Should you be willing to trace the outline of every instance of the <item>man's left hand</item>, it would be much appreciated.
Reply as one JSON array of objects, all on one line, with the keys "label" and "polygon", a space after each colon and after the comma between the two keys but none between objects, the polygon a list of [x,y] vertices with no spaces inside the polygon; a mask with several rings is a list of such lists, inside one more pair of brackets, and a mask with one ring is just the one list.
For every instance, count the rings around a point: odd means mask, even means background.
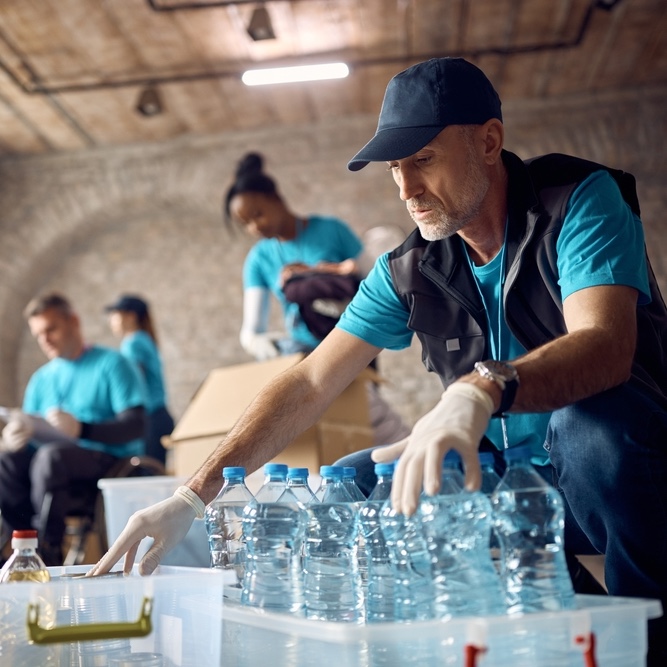
[{"label": "man's left hand", "polygon": [[481,477],[478,456],[479,443],[485,432],[494,409],[493,399],[485,390],[470,383],[458,381],[450,385],[443,394],[438,404],[416,423],[410,436],[399,442],[373,451],[372,459],[377,462],[387,462],[399,458],[393,478],[391,498],[394,509],[401,514],[410,515],[416,511],[422,487],[426,494],[433,495],[439,491],[443,458],[449,450],[454,449],[461,455],[466,475],[466,489],[475,490],[480,487]]},{"label": "man's left hand", "polygon": [[46,415],[46,419],[50,424],[70,438],[76,439],[80,436],[81,430],[81,423],[72,416],[71,414],[56,408],[51,408]]}]

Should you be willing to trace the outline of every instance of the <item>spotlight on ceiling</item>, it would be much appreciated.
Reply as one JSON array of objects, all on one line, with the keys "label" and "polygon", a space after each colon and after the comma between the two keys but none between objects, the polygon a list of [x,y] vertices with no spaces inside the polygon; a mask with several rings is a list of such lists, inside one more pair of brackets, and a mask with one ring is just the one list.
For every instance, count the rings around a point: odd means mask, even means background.
[{"label": "spotlight on ceiling", "polygon": [[143,115],[149,117],[162,113],[163,109],[159,95],[156,88],[151,87],[146,87],[141,92],[136,106],[136,110]]},{"label": "spotlight on ceiling", "polygon": [[280,83],[298,82],[345,78],[349,73],[349,68],[344,62],[287,67],[280,67],[264,69],[247,70],[242,76],[243,83],[249,86]]},{"label": "spotlight on ceiling", "polygon": [[249,23],[247,29],[249,36],[255,41],[267,40],[276,38],[271,22],[268,11],[263,5],[254,9]]}]

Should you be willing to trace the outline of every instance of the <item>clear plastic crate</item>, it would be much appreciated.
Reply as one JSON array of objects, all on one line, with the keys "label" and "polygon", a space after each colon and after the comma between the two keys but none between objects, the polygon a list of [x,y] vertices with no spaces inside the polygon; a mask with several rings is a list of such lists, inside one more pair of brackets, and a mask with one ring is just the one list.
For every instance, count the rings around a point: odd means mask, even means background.
[{"label": "clear plastic crate", "polygon": [[82,578],[74,576],[86,572],[91,566],[49,567],[53,581],[45,583],[22,582],[0,585],[0,667],[98,667],[109,665],[158,665],[162,667],[199,667],[220,665],[222,660],[223,573],[215,570],[186,567],[161,567],[152,576],[142,577],[137,574]]},{"label": "clear plastic crate", "polygon": [[[531,614],[518,618],[505,616],[455,619],[404,624],[392,623],[361,626],[309,620],[241,607],[230,598],[226,603],[223,623],[224,665],[246,667],[269,664],[273,667],[320,667],[325,664],[340,667],[480,667],[582,667],[594,664],[598,667],[644,667],[647,648],[647,620],[661,615],[661,603],[651,600],[597,596],[577,596],[577,609],[570,611]],[[595,641],[594,647],[590,646],[591,632]]]},{"label": "clear plastic crate", "polygon": [[[111,545],[121,533],[132,514],[139,510],[146,508],[172,496],[175,490],[187,480],[183,477],[165,476],[147,476],[149,477],[105,478],[98,480],[98,487],[101,489],[104,501],[107,541]],[[204,520],[195,519],[187,534],[162,560],[162,565],[207,568],[210,564],[208,541]],[[152,545],[152,538],[144,538],[140,544],[136,558],[138,562]]]}]

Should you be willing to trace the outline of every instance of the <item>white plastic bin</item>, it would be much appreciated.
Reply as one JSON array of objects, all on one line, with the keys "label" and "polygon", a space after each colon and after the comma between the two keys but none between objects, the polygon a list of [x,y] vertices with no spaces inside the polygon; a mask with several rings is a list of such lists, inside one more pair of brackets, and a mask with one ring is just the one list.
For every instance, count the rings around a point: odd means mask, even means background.
[{"label": "white plastic bin", "polygon": [[[67,575],[85,573],[91,566],[49,568],[53,580],[46,583],[13,583],[0,586],[0,666],[5,667],[83,667],[114,664],[157,665],[164,667],[188,667],[219,666],[222,661],[221,621],[223,612],[223,590],[224,574],[216,570],[195,568],[160,567],[154,575],[142,578],[134,571],[132,575],[92,578],[71,578]],[[120,636],[108,637],[108,629]]]},{"label": "white plastic bin", "polygon": [[[146,508],[171,496],[177,488],[185,482],[187,478],[170,476],[149,476],[145,477],[115,478],[103,478],[98,481],[98,486],[103,493],[107,538],[110,545],[115,541],[124,528],[132,514],[139,510]],[[196,518],[190,530],[184,539],[173,548],[161,561],[163,565],[197,567],[210,567],[210,560],[207,536],[204,521]],[[152,542],[149,538],[145,538],[140,545],[137,555],[137,561],[146,553]]]},{"label": "white plastic bin", "polygon": [[[271,667],[320,667],[325,664],[340,667],[462,667],[473,664],[482,667],[581,667],[592,664],[602,667],[644,667],[647,648],[647,620],[660,615],[661,607],[658,601],[600,596],[577,596],[577,610],[532,614],[519,618],[505,617],[462,618],[405,624],[392,623],[357,626],[349,624],[314,621],[241,607],[230,600],[226,601],[223,625],[223,649],[226,665],[237,667],[255,667],[264,663],[264,656],[270,656]],[[587,662],[584,654],[591,631],[595,638],[595,663]],[[472,661],[466,661],[465,654],[472,647],[486,648]]]}]

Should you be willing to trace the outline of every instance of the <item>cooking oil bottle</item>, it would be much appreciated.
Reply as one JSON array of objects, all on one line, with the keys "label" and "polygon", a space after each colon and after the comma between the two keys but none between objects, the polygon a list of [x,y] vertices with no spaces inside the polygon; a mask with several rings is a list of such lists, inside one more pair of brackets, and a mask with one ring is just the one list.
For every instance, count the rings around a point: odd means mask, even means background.
[{"label": "cooking oil bottle", "polygon": [[36,530],[13,530],[11,545],[14,551],[0,571],[0,583],[28,581],[45,583],[50,580],[49,572],[37,551],[38,542]]}]

